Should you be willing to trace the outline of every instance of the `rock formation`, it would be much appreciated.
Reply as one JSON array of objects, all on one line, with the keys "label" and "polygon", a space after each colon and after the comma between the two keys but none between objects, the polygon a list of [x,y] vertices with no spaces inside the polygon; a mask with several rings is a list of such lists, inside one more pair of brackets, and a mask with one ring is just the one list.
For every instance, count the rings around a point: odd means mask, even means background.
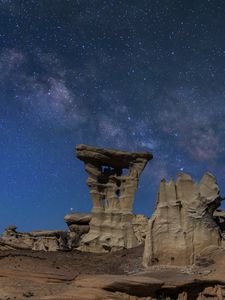
[{"label": "rock formation", "polygon": [[[43,251],[54,251],[73,250],[78,248],[83,237],[89,232],[90,228],[89,224],[91,220],[92,216],[91,214],[79,213],[65,215],[64,219],[67,224],[69,228],[68,232],[61,230],[47,230],[27,232],[18,232],[16,226],[12,225],[8,226],[0,239],[0,250],[12,250],[21,249]],[[141,215],[132,215],[132,220],[131,224],[133,228],[135,237],[136,237],[139,243],[144,243],[144,242],[148,220],[145,216]]]},{"label": "rock formation", "polygon": [[71,249],[77,248],[80,244],[80,241],[83,235],[88,233],[90,229],[90,225],[89,224],[91,220],[91,214],[77,213],[72,213],[74,214],[69,214],[64,217],[64,220],[67,224],[69,228],[70,232],[70,237],[71,237],[68,244],[68,247]]},{"label": "rock formation", "polygon": [[0,241],[0,250],[16,249],[20,249],[50,251],[67,250],[69,249],[68,244],[69,239],[70,241],[70,236],[67,232],[60,230],[45,230],[41,231],[23,232],[18,232],[16,226],[12,226],[7,227]]},{"label": "rock formation", "polygon": [[124,248],[131,248],[137,246],[139,242],[134,232],[132,224],[133,218],[132,211],[134,198],[138,185],[139,178],[148,161],[153,158],[149,152],[129,152],[113,150],[109,149],[97,148],[85,145],[78,145],[76,148],[77,157],[85,163],[85,169],[89,175],[87,183],[90,189],[90,194],[93,202],[92,217],[90,224],[90,231],[82,239],[80,249],[84,251],[93,251],[98,252],[113,251]]},{"label": "rock formation", "polygon": [[224,240],[225,238],[225,211],[219,210],[220,209],[216,210],[213,214],[214,218],[220,229],[222,237],[223,237]]},{"label": "rock formation", "polygon": [[133,215],[132,225],[133,227],[134,232],[139,244],[144,243],[146,237],[146,233],[149,219],[143,215],[141,214],[137,214],[139,215]]},{"label": "rock formation", "polygon": [[220,192],[214,176],[207,172],[202,178],[200,183],[196,184],[189,175],[183,173],[178,176],[176,184],[172,180],[168,183],[164,180],[161,181],[156,208],[155,212],[149,221],[148,226],[144,254],[144,266],[155,264],[168,265],[168,264],[181,265],[189,265],[194,263],[196,258],[201,252],[205,248],[211,245],[217,246],[221,246],[221,238],[220,229],[215,221],[213,214],[216,209],[220,204]]}]

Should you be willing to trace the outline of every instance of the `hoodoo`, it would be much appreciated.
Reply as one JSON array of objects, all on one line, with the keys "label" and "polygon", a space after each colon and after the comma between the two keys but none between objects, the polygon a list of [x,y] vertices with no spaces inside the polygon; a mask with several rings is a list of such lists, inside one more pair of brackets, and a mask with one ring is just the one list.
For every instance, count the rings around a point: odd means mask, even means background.
[{"label": "hoodoo", "polygon": [[164,179],[161,181],[156,208],[154,213],[150,220],[147,228],[144,255],[144,266],[155,264],[168,265],[191,265],[202,251],[209,246],[220,246],[222,241],[221,238],[221,230],[216,219],[213,215],[215,211],[220,205],[220,192],[215,178],[211,173],[206,173],[198,184],[194,182],[190,176],[182,172],[178,177],[176,183],[172,180],[167,183]]},{"label": "hoodoo", "polygon": [[131,248],[137,246],[139,242],[136,236],[132,225],[133,217],[132,211],[134,199],[138,186],[139,178],[148,161],[152,158],[152,154],[147,152],[130,152],[99,148],[81,144],[76,147],[76,154],[78,158],[84,162],[86,170],[89,176],[87,180],[87,184],[90,190],[90,194],[93,202],[92,217],[90,224],[90,231],[82,238],[80,249],[84,251],[98,252],[113,251],[124,248]]}]

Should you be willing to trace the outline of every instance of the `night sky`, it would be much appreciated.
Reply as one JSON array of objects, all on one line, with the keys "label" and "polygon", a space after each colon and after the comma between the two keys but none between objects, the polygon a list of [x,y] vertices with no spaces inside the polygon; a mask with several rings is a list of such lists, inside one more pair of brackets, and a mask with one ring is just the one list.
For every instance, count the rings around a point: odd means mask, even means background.
[{"label": "night sky", "polygon": [[223,196],[225,192],[225,2],[218,0],[127,0],[0,0],[0,149],[1,171],[0,231],[10,224],[18,225],[20,231],[66,228],[63,219],[65,214],[78,211],[88,212],[91,208],[91,202],[85,182],[87,177],[82,162],[75,158],[75,145],[79,143],[137,151],[148,150],[155,156],[143,173],[136,199],[134,211],[150,216],[153,211],[160,179],[175,177],[181,170],[190,174],[198,181],[205,171],[209,170],[216,176]]}]

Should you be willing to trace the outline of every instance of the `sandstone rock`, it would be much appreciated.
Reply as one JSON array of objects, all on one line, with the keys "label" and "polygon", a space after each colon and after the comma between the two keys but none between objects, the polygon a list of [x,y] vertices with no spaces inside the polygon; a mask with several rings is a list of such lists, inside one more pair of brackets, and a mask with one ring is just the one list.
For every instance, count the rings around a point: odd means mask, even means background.
[{"label": "sandstone rock", "polygon": [[49,251],[68,250],[68,235],[66,232],[58,230],[37,231],[29,232],[30,233],[22,232],[17,232],[15,226],[12,228],[10,225],[5,231],[0,241],[0,249],[4,250],[13,249],[26,249],[44,251]]},{"label": "sandstone rock", "polygon": [[68,239],[68,248],[70,249],[74,249],[80,246],[80,243],[82,235],[86,234],[89,232],[90,228],[89,224],[92,216],[91,214],[79,213],[72,213],[74,214],[69,214],[64,217],[64,220],[67,224],[69,228]]},{"label": "sandstone rock", "polygon": [[83,235],[88,233],[90,229],[90,226],[88,225],[79,225],[73,224],[69,226],[70,231],[67,234],[67,243],[68,249],[74,249],[79,247],[80,246],[80,242]]},{"label": "sandstone rock", "polygon": [[69,250],[74,249],[78,247],[79,247],[80,243],[80,235],[75,232],[69,232],[67,238],[67,245]]},{"label": "sandstone rock", "polygon": [[71,232],[75,232],[80,236],[89,232],[90,228],[90,226],[88,225],[83,225],[71,224],[69,227],[69,228]]},{"label": "sandstone rock", "polygon": [[80,244],[80,240],[82,235],[88,233],[89,229],[89,225],[78,225],[74,224],[69,226],[72,231],[68,232],[60,230],[44,230],[28,232],[29,233],[23,232],[17,232],[15,227],[11,228],[8,227],[5,231],[0,241],[0,250],[19,249],[23,249],[41,251],[48,251],[71,250],[77,248]]},{"label": "sandstone rock", "polygon": [[[92,217],[90,224],[90,229],[89,233],[83,236],[81,240],[81,245],[79,249],[86,251],[99,252],[112,251],[124,248],[131,248],[136,246],[140,243],[134,233],[132,223],[133,217],[132,212],[134,197],[138,186],[138,182],[140,175],[148,161],[153,158],[149,152],[139,152],[141,153],[120,151],[109,149],[97,148],[85,145],[78,145],[76,149],[77,157],[85,163],[85,169],[89,175],[87,183],[90,189],[90,194],[93,202]],[[128,173],[123,173],[125,169]]]},{"label": "sandstone rock", "polygon": [[61,230],[36,230],[31,232],[30,231],[30,235],[34,237],[60,237],[61,235],[65,235],[65,231]]},{"label": "sandstone rock", "polygon": [[53,237],[43,238],[44,237],[36,239],[35,238],[32,248],[32,250],[45,251],[58,251],[59,249],[59,245],[57,239]]},{"label": "sandstone rock", "polygon": [[183,292],[179,294],[177,300],[188,300],[188,297],[187,292]]},{"label": "sandstone rock", "polygon": [[[153,278],[137,276],[101,275],[97,275],[95,276],[82,276],[77,278],[74,283],[69,286],[67,291],[61,294],[56,296],[50,296],[41,298],[44,299],[50,299],[54,300],[59,299],[63,299],[92,300],[113,300],[125,299],[129,300],[144,299],[150,299],[151,295],[155,295],[155,292],[161,288],[164,282]],[[142,298],[147,295],[148,295],[148,298]]]},{"label": "sandstone rock", "polygon": [[69,214],[64,217],[64,221],[66,222],[68,226],[71,225],[75,224],[78,225],[89,225],[89,224],[91,220],[91,214],[79,213],[72,213],[74,214]]},{"label": "sandstone rock", "polygon": [[156,291],[162,287],[163,283],[162,281],[154,278],[141,276],[134,276],[112,275],[97,275],[95,276],[88,276],[78,277],[75,282],[75,286],[79,287],[88,288],[96,288],[101,289],[112,292],[120,292],[139,297],[154,296]]},{"label": "sandstone rock", "polygon": [[9,225],[5,230],[3,234],[4,237],[4,235],[7,236],[12,235],[12,236],[16,235],[17,231],[15,230],[17,230],[17,226],[13,225]]},{"label": "sandstone rock", "polygon": [[16,277],[23,278],[24,278],[28,280],[31,279],[36,281],[40,281],[44,283],[57,283],[66,282],[74,280],[74,276],[67,276],[60,274],[53,274],[37,272],[22,271],[7,269],[0,269],[0,277],[11,277],[18,278]]},{"label": "sandstone rock", "polygon": [[213,214],[214,218],[220,229],[221,233],[222,236],[225,241],[225,211],[220,210],[216,210]]},{"label": "sandstone rock", "polygon": [[154,278],[137,276],[103,275],[99,275],[95,276],[83,276],[76,278],[76,280],[68,286],[67,290],[60,294],[44,297],[40,299],[62,300],[104,300],[108,299],[121,300],[160,300],[158,299],[167,300],[223,300],[225,296],[225,288],[224,283],[218,283],[208,280],[191,279],[172,282],[168,284]]},{"label": "sandstone rock", "polygon": [[143,261],[145,266],[158,263],[159,264],[189,265],[194,263],[196,258],[202,250],[210,245],[221,246],[221,240],[220,231],[213,217],[213,213],[220,204],[220,192],[214,176],[207,172],[202,178],[199,184],[194,183],[192,179],[189,175],[183,173],[178,176],[176,184],[171,180],[168,184],[165,180],[161,180],[156,209],[153,215],[149,221],[145,244],[144,257]]},{"label": "sandstone rock", "polygon": [[65,292],[56,295],[46,296],[43,297],[39,300],[118,300],[125,299],[120,297],[122,296],[101,289],[91,288],[83,288],[75,287],[77,288],[69,289]]},{"label": "sandstone rock", "polygon": [[31,247],[27,245],[27,244],[22,241],[14,240],[10,240],[0,239],[0,250],[4,251],[11,250],[23,249],[24,250],[31,250]]},{"label": "sandstone rock", "polygon": [[143,243],[145,240],[147,228],[149,219],[143,215],[139,214],[140,215],[134,215],[133,217],[132,224],[135,235],[139,243]]},{"label": "sandstone rock", "polygon": [[[111,299],[120,300],[224,300],[225,296],[225,249],[215,247],[215,252],[211,246],[211,249],[204,250],[201,255],[214,260],[214,265],[210,267],[200,267],[192,266],[186,267],[164,266],[152,266],[134,275],[128,275],[126,269],[116,268],[122,264],[135,264],[136,259],[135,254],[140,256],[140,251],[136,252],[137,249],[124,250],[120,252],[103,254],[83,253],[77,251],[65,253],[45,253],[22,250],[2,252],[0,254],[0,299],[24,299],[33,293],[32,299],[71,300],[102,300]],[[203,271],[208,271],[211,270],[210,274],[204,275]],[[186,268],[192,270],[192,272],[183,272]],[[111,271],[119,273],[110,276]],[[131,257],[127,261],[127,256]],[[122,269],[124,273],[121,275]]]},{"label": "sandstone rock", "polygon": [[33,244],[33,240],[30,234],[25,232],[23,233],[17,232],[17,227],[13,225],[9,225],[5,230],[5,231],[2,236],[1,241],[2,245],[5,245],[7,249],[7,246],[12,247],[12,249],[32,249]]}]

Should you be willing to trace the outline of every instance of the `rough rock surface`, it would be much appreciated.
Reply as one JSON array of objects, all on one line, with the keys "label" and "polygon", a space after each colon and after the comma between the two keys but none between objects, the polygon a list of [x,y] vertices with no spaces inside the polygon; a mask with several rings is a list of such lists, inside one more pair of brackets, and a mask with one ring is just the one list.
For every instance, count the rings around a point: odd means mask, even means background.
[{"label": "rough rock surface", "polygon": [[221,234],[223,237],[224,239],[225,237],[225,211],[217,210],[213,213],[214,218],[220,229],[221,233]]},{"label": "rough rock surface", "polygon": [[74,214],[69,214],[64,217],[64,220],[67,224],[69,226],[74,224],[79,225],[89,225],[89,224],[91,220],[91,214],[79,213],[72,213]]},{"label": "rough rock surface", "polygon": [[137,214],[139,215],[133,215],[133,217],[132,224],[135,235],[139,243],[144,243],[146,236],[147,229],[149,218],[141,214]]},{"label": "rough rock surface", "polygon": [[91,220],[92,215],[91,214],[79,213],[72,213],[74,214],[69,214],[64,217],[64,220],[67,224],[69,228],[70,232],[70,238],[68,247],[71,249],[72,249],[76,248],[80,246],[80,242],[83,235],[88,233],[90,229],[90,225],[89,224]]},{"label": "rough rock surface", "polygon": [[172,180],[168,183],[164,180],[161,181],[156,208],[154,213],[149,221],[144,252],[144,266],[155,264],[168,265],[168,264],[181,265],[189,265],[194,263],[196,258],[202,250],[210,245],[221,246],[221,239],[220,230],[212,214],[220,204],[220,192],[214,176],[210,173],[206,173],[198,184],[194,182],[189,175],[183,173],[178,176],[176,184]]},{"label": "rough rock surface", "polygon": [[202,251],[195,266],[184,267],[166,266],[152,266],[146,269],[142,268],[142,261],[143,245],[132,249],[125,249],[121,251],[106,253],[95,253],[81,252],[76,250],[68,252],[49,252],[24,250],[0,251],[0,299],[13,299],[24,300],[29,298],[35,300],[57,300],[101,300],[112,299],[117,300],[121,299],[128,300],[225,300],[225,250],[216,246],[212,246]]},{"label": "rough rock surface", "polygon": [[85,145],[78,145],[76,148],[77,157],[85,163],[85,169],[89,175],[87,183],[90,189],[90,194],[93,202],[92,217],[90,224],[90,232],[82,237],[80,249],[84,251],[98,252],[113,251],[124,248],[131,248],[136,246],[140,243],[135,235],[132,223],[133,218],[132,211],[134,198],[138,185],[139,178],[148,161],[153,158],[149,152],[139,152],[141,153],[120,151],[109,149],[97,148]]},{"label": "rough rock surface", "polygon": [[68,242],[70,239],[70,234],[64,231],[58,230],[52,230],[36,231],[25,233],[27,232],[17,232],[17,226],[12,226],[7,227],[0,241],[0,250],[17,249],[25,249],[36,250],[49,251],[68,250]]}]

